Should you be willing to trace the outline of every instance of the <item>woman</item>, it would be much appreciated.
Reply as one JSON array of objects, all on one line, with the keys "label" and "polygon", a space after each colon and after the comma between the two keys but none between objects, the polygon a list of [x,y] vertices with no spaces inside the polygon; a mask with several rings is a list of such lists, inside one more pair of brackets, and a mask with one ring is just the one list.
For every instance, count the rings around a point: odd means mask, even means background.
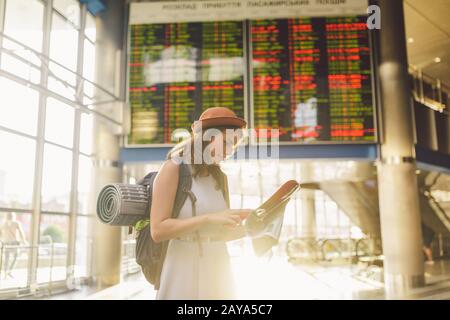
[{"label": "woman", "polygon": [[[245,229],[240,223],[252,210],[233,210],[228,208],[227,199],[227,187],[224,194],[219,186],[224,175],[217,164],[233,152],[237,142],[236,135],[230,135],[230,130],[243,129],[247,123],[235,115],[233,111],[226,108],[217,107],[208,109],[192,125],[192,137],[184,148],[176,147],[169,153],[168,160],[164,163],[155,180],[153,188],[153,199],[151,209],[151,233],[155,242],[170,240],[161,274],[160,285],[156,299],[235,299],[234,284],[226,242],[245,236]],[[178,181],[178,165],[180,157],[185,163],[189,163],[193,177],[191,191],[195,196],[195,217],[190,197],[183,205],[177,219],[171,218]],[[209,142],[203,143],[204,136],[210,137]]]}]

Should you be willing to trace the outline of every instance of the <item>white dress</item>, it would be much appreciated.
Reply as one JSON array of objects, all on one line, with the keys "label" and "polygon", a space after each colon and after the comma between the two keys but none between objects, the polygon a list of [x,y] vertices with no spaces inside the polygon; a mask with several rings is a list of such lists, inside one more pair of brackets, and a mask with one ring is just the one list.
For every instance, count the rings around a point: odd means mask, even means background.
[{"label": "white dress", "polygon": [[[201,257],[198,242],[172,239],[169,242],[166,256],[161,273],[160,287],[155,299],[181,300],[212,299],[235,299],[235,286],[226,242],[202,242],[202,253]],[[209,175],[205,177],[198,177],[193,179],[191,190],[197,198],[196,205],[197,215],[218,212],[228,207],[220,189],[215,189],[215,182],[213,176]],[[220,226],[209,225],[199,230],[200,236],[213,236],[225,229]],[[192,217],[192,210],[190,198],[187,198],[179,214],[179,218],[187,218]],[[194,234],[186,236],[193,238]]]}]

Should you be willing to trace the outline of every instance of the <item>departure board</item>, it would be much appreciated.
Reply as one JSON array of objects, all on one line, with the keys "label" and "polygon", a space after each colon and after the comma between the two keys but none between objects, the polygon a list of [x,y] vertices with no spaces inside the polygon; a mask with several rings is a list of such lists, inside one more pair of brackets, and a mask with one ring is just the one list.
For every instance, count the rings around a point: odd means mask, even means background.
[{"label": "departure board", "polygon": [[231,108],[240,117],[244,117],[244,74],[245,68],[243,44],[243,21],[234,21],[130,25],[129,72],[129,101],[131,109],[131,126],[127,144],[158,144],[175,143],[182,136],[176,136],[180,129],[189,129],[192,122],[198,118],[202,111],[210,107],[220,106]]},{"label": "departure board", "polygon": [[375,141],[374,118],[372,102],[370,54],[368,32],[366,24],[367,16],[331,17],[259,20],[251,21],[251,45],[253,97],[253,125],[257,132],[261,129],[278,128],[280,141],[299,142],[307,143],[316,141],[357,142],[368,142]]}]

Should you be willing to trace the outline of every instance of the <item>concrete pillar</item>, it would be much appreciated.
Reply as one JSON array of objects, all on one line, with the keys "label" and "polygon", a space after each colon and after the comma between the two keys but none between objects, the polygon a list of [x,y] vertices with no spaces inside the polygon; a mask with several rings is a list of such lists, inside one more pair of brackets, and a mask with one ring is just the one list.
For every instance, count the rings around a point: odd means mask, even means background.
[{"label": "concrete pillar", "polygon": [[381,158],[378,165],[379,195],[381,228],[384,257],[385,290],[388,298],[404,296],[410,289],[424,285],[424,266],[422,252],[422,238],[416,172],[410,90],[408,80],[403,5],[403,0],[380,0],[381,16],[380,45],[380,59],[379,72],[381,88],[381,130],[383,130],[381,150]]},{"label": "concrete pillar", "polygon": [[[103,288],[119,283],[120,279],[121,253],[121,228],[109,226],[102,223],[96,218],[94,224],[93,253],[93,275],[98,287]],[[118,137],[110,133],[108,126],[97,119],[94,125],[94,130],[96,142],[95,150],[97,157],[93,171],[94,181],[93,194],[94,196],[91,202],[94,207],[92,212],[95,212],[95,207],[96,199],[102,187],[109,183],[120,182],[122,177],[121,168],[117,160],[119,156],[119,148]]]},{"label": "concrete pillar", "polygon": [[[122,100],[125,92],[124,87],[125,80],[124,63],[118,64],[119,58],[123,57],[125,21],[126,12],[124,1],[106,0],[105,4],[107,9],[96,18],[97,37],[96,46],[96,82],[101,86]],[[120,162],[120,128],[101,117],[96,116],[94,123],[94,152],[96,159],[93,172],[94,180],[92,204],[92,209],[95,213],[95,206],[98,193],[105,184],[122,181],[122,166]],[[93,253],[93,273],[98,287],[102,288],[119,283],[120,279],[122,231],[120,227],[114,227],[106,225],[95,219],[94,226]],[[108,116],[116,119],[124,105],[118,101],[113,103],[103,104],[94,107],[95,110],[105,115],[110,109],[112,111]],[[98,92],[98,96],[104,98],[104,93]]]}]

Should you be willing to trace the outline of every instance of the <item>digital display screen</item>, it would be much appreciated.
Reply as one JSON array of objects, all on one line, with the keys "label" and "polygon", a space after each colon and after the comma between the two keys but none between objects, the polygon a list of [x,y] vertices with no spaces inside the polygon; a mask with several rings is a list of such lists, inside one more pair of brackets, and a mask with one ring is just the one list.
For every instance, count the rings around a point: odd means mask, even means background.
[{"label": "digital display screen", "polygon": [[250,21],[253,95],[253,126],[258,133],[258,129],[279,128],[279,140],[291,142],[338,141],[336,142],[375,141],[374,118],[372,100],[369,36],[366,21],[367,17],[332,17],[258,20]]},{"label": "digital display screen", "polygon": [[127,144],[165,144],[178,142],[186,132],[177,129],[188,129],[206,108],[217,106],[230,107],[240,118],[245,116],[246,92],[250,94],[248,109],[250,124],[256,130],[257,142],[263,141],[269,131],[259,129],[279,129],[277,135],[281,142],[307,143],[322,142],[375,142],[376,137],[372,94],[370,50],[366,16],[345,17],[310,17],[279,19],[130,25],[129,72],[129,101],[131,108],[131,127]]},{"label": "digital display screen", "polygon": [[152,24],[130,25],[129,70],[129,99],[131,110],[131,126],[127,144],[157,144],[176,143],[187,131],[178,129],[190,129],[190,125],[207,108],[218,106],[231,108],[239,117],[244,117],[244,77],[245,67],[243,41],[243,21],[219,21],[214,22]]}]

